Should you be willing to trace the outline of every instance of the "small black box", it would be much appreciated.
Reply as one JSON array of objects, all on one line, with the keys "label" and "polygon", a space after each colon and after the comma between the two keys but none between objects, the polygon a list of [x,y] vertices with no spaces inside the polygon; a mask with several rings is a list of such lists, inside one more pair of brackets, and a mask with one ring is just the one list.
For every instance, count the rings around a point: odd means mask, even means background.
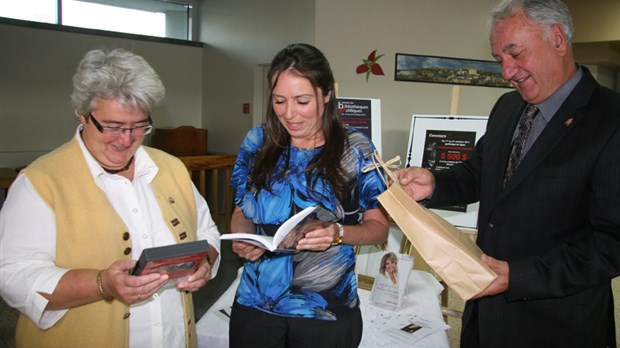
[{"label": "small black box", "polygon": [[170,279],[179,278],[193,274],[196,271],[208,254],[209,246],[206,240],[196,241],[144,249],[135,267],[131,272],[131,275],[143,275],[153,273],[169,274]]}]

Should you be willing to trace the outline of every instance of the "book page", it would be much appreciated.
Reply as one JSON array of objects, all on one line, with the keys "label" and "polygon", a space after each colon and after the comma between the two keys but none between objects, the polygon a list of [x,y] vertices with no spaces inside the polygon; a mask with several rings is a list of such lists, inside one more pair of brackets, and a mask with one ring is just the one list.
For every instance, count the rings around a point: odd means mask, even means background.
[{"label": "book page", "polygon": [[258,246],[266,249],[272,251],[275,249],[273,242],[274,237],[270,236],[261,235],[248,233],[230,233],[221,235],[220,239],[225,240],[235,240],[240,241]]},{"label": "book page", "polygon": [[303,238],[307,232],[320,228],[325,228],[335,220],[335,216],[330,212],[319,206],[315,206],[306,208],[283,223],[278,229],[274,237],[273,244],[278,246],[278,250],[287,249],[295,249],[299,240],[303,239]]},{"label": "book page", "polygon": [[287,253],[295,253],[299,251],[295,249],[278,249],[273,243],[274,237],[270,236],[261,235],[245,233],[230,233],[221,235],[220,240],[234,240],[243,242],[255,245],[262,248],[269,250],[270,252]]},{"label": "book page", "polygon": [[237,240],[253,244],[266,249],[272,252],[297,252],[296,248],[298,241],[302,239],[306,233],[315,229],[325,227],[336,220],[335,216],[327,210],[319,206],[311,206],[294,215],[284,222],[277,230],[274,236],[270,236],[247,233],[229,233],[221,235],[220,239],[225,240]]}]

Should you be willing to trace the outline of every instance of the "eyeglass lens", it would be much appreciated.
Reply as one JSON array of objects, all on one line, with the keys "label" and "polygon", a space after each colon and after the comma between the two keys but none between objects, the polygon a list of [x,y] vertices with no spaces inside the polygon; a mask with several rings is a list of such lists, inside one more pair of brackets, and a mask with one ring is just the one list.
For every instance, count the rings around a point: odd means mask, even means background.
[{"label": "eyeglass lens", "polygon": [[144,135],[148,134],[152,131],[153,127],[152,125],[153,123],[150,115],[148,115],[148,119],[149,125],[145,126],[127,128],[119,127],[111,127],[103,126],[93,117],[92,113],[89,113],[88,116],[93,121],[93,125],[97,128],[100,133],[107,135],[116,135],[120,134],[125,131],[129,131],[130,134],[139,135]]}]

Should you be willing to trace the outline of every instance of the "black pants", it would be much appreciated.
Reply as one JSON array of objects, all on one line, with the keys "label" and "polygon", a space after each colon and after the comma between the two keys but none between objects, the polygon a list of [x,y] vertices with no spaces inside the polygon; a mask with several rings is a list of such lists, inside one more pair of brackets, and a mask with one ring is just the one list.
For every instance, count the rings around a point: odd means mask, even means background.
[{"label": "black pants", "polygon": [[475,299],[472,303],[472,308],[471,315],[467,323],[467,325],[463,325],[461,329],[460,348],[479,348],[480,346],[479,334],[478,321],[478,303]]},{"label": "black pants", "polygon": [[358,347],[362,337],[362,318],[359,308],[346,315],[340,315],[336,321],[291,317],[286,317],[269,314],[259,310],[240,305],[235,302],[233,306],[230,323],[229,340],[231,348],[239,348],[256,347],[260,348],[275,347],[281,348],[286,347],[326,347],[351,348]]}]

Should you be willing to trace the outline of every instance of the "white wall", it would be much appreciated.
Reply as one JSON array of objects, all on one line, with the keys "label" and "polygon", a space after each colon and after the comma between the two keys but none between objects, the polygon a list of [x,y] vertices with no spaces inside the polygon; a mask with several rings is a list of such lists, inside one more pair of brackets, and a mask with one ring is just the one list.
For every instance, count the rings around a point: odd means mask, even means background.
[{"label": "white wall", "polygon": [[[289,43],[302,42],[314,44],[327,55],[339,85],[339,96],[378,98],[382,100],[383,153],[385,157],[399,154],[404,157],[410,119],[412,113],[449,113],[451,86],[425,83],[394,82],[394,61],[396,53],[407,53],[491,60],[486,19],[494,0],[477,0],[467,2],[467,6],[457,5],[452,0],[336,0],[308,0],[291,2],[286,0],[238,1],[204,0],[200,4],[202,23],[199,39],[206,43],[205,65],[204,124],[209,130],[209,147],[212,152],[236,152],[243,137],[252,124],[253,114],[242,114],[242,104],[252,102],[252,76],[255,65],[270,62],[274,54]],[[509,89],[461,86],[461,92],[459,109],[462,114],[487,115],[496,99]],[[386,55],[379,60],[387,76],[372,76],[367,83],[364,75],[356,75],[355,68],[374,48]]]},{"label": "white wall", "polygon": [[138,40],[116,38],[0,24],[0,167],[16,167],[26,165],[39,156],[57,147],[71,138],[78,123],[71,106],[72,77],[79,61],[88,50],[101,47],[114,48],[125,48],[143,56],[159,74],[167,90],[166,97],[161,106],[154,111],[153,118],[156,127],[170,127],[182,124],[202,126],[202,63],[203,47],[197,47]]},{"label": "white wall", "polygon": [[599,84],[608,88],[614,90],[616,89],[616,85],[617,73],[614,71],[606,68],[602,66],[592,65],[587,64],[586,66],[590,71]]},{"label": "white wall", "polygon": [[[212,152],[235,153],[243,137],[251,126],[254,113],[242,114],[242,103],[252,103],[254,67],[269,63],[274,54],[289,43],[304,42],[315,44],[328,56],[339,85],[339,96],[378,98],[382,100],[383,156],[405,155],[411,114],[440,114],[449,112],[451,89],[449,85],[393,81],[395,53],[405,53],[490,60],[488,42],[487,15],[496,0],[474,0],[462,3],[451,0],[300,0],[292,2],[287,0],[237,1],[201,0],[198,7],[200,22],[199,39],[206,43],[204,48],[21,27],[0,24],[0,166],[20,166],[59,145],[71,136],[76,123],[69,101],[72,76],[77,63],[87,49],[101,46],[129,48],[144,56],[160,74],[167,89],[166,101],[153,115],[157,127],[170,127],[185,124],[209,128],[209,147]],[[461,86],[459,110],[461,114],[487,115],[497,97],[509,89]],[[380,61],[386,76],[372,76],[367,83],[364,76],[356,74],[354,69],[374,49],[384,55]]]},{"label": "white wall", "polygon": [[612,42],[620,40],[620,21],[618,21],[618,16],[620,12],[620,2],[611,0],[592,0],[588,1],[578,0],[563,0],[569,9],[573,18],[574,30],[574,42],[595,42],[608,41]]},{"label": "white wall", "polygon": [[[449,0],[337,0],[316,0],[316,45],[327,55],[339,85],[339,96],[347,97],[380,98],[382,107],[382,152],[385,159],[398,155],[405,158],[411,118],[412,114],[449,114],[452,85],[394,81],[395,53],[403,53],[473,59],[492,60],[488,40],[487,16],[496,0],[475,0],[464,2]],[[460,86],[459,114],[487,116],[496,99],[511,89],[468,86]],[[378,60],[386,76],[371,75],[367,83],[364,74],[356,74],[355,68],[376,48],[379,54],[386,54]]]},{"label": "white wall", "polygon": [[236,153],[243,138],[252,125],[253,113],[243,114],[242,105],[253,101],[253,76],[256,65],[270,63],[274,55],[288,44],[298,42],[314,43],[315,8],[315,0],[286,0],[238,1],[204,0],[200,2],[201,26],[199,39],[207,44],[204,65],[204,124],[209,130],[209,150],[218,153]]}]

